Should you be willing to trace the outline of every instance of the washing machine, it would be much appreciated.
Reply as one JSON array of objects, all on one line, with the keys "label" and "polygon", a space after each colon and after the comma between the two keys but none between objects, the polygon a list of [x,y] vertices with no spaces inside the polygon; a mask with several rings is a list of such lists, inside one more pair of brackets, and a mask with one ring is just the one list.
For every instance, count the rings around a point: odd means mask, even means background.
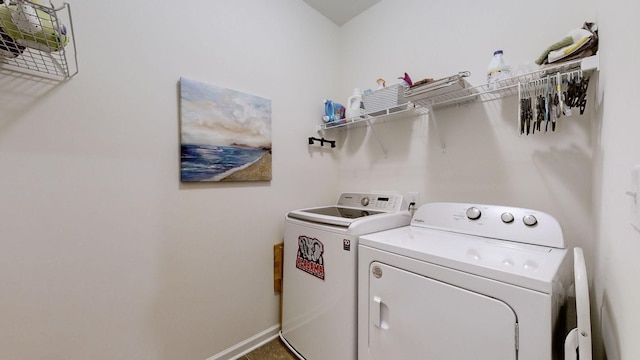
[{"label": "washing machine", "polygon": [[281,339],[300,359],[313,360],[355,360],[357,356],[357,262],[358,239],[361,235],[408,225],[411,217],[400,194],[342,193],[335,205],[297,210],[288,213],[285,221],[283,268],[282,321]]},{"label": "washing machine", "polygon": [[567,251],[560,225],[552,216],[543,212],[513,207],[456,203],[432,203],[421,206],[416,212],[409,226],[362,236],[359,242],[359,265],[358,360],[414,360],[418,359],[441,360],[548,360],[561,358],[564,338],[564,314],[568,287],[572,284],[571,257],[567,256]]}]

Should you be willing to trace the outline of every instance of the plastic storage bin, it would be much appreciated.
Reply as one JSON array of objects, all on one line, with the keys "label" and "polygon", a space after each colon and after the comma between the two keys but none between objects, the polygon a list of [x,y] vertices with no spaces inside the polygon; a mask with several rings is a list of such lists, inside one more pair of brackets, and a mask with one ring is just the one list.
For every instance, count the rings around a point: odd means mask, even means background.
[{"label": "plastic storage bin", "polygon": [[405,103],[404,96],[405,87],[398,84],[374,91],[368,94],[364,94],[362,98],[364,105],[364,113],[369,114],[392,108]]}]

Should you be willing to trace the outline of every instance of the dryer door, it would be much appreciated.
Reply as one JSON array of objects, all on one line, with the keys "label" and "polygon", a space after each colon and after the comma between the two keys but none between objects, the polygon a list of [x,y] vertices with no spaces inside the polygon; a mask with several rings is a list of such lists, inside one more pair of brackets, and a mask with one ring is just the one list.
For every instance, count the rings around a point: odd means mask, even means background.
[{"label": "dryer door", "polygon": [[517,360],[517,318],[511,307],[502,301],[436,280],[377,262],[373,262],[370,267],[369,278],[369,318],[368,335],[370,359],[416,360],[420,359],[437,360]]}]

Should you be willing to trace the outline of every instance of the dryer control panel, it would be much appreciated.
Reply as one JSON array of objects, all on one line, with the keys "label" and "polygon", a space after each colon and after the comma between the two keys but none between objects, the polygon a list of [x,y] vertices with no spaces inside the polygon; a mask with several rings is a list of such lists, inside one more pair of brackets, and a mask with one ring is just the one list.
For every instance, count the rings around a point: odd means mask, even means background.
[{"label": "dryer control panel", "polygon": [[485,205],[462,203],[429,203],[420,207],[416,212],[410,225],[485,237],[557,248],[566,248],[561,227],[555,218],[544,212],[529,209],[494,205]]},{"label": "dryer control panel", "polygon": [[403,210],[403,199],[401,195],[395,194],[360,193],[342,193],[338,199],[337,206],[354,208],[387,212],[395,212]]}]

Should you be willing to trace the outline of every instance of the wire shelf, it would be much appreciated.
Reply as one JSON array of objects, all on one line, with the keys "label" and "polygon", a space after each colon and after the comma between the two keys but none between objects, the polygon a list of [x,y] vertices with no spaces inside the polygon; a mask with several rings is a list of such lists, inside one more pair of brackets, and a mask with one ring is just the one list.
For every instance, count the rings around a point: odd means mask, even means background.
[{"label": "wire shelf", "polygon": [[[463,104],[478,101],[483,102],[495,100],[517,95],[522,99],[522,87],[532,84],[536,86],[546,85],[551,77],[559,78],[572,76],[579,72],[581,77],[583,71],[599,70],[599,57],[597,54],[590,57],[544,67],[534,72],[517,76],[494,83],[471,87],[466,87],[468,83],[460,86],[455,90],[448,92],[434,91],[430,93],[424,91],[411,94],[409,102],[383,110],[353,118],[349,118],[318,125],[318,132],[330,129],[349,127],[353,125],[368,125],[386,157],[387,153],[384,145],[372,126],[373,121],[401,118],[412,114],[421,116],[428,115],[432,121],[440,144],[441,152],[445,152],[446,147],[438,128],[434,109]],[[519,125],[522,123],[519,113],[518,118]]]},{"label": "wire shelf", "polygon": [[350,127],[357,124],[368,123],[372,120],[382,120],[392,118],[401,117],[412,113],[415,107],[413,103],[407,102],[390,108],[366,114],[359,117],[347,118],[332,122],[320,124],[320,129],[324,130],[345,127]]},{"label": "wire shelf", "polygon": [[517,76],[497,82],[491,85],[487,84],[467,88],[446,93],[413,101],[417,107],[429,109],[434,109],[463,104],[474,101],[478,101],[482,102],[496,100],[511,96],[518,95],[518,88],[519,84],[529,83],[534,82],[543,78],[550,74],[562,73],[566,73],[576,69],[591,70],[598,64],[597,54],[590,58],[584,59],[580,59],[546,67],[533,72]]},{"label": "wire shelf", "polygon": [[50,2],[49,6],[25,0],[0,0],[0,68],[36,75],[58,80],[65,80],[77,74],[77,57],[70,6],[67,2],[57,8]]}]

